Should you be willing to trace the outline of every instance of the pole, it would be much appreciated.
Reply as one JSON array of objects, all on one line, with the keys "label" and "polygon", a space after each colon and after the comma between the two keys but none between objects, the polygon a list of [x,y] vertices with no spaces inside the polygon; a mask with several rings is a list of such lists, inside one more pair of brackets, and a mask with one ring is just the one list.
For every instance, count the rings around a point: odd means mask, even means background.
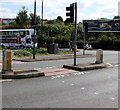
[{"label": "pole", "polygon": [[85,40],[86,36],[85,27],[84,25],[84,38],[83,49],[83,55],[85,55],[85,46],[86,38]]},{"label": "pole", "polygon": [[43,0],[42,1],[42,7],[41,11],[42,9],[41,14],[41,21],[42,19],[41,26],[41,38],[43,38],[43,28],[42,30],[43,26]]},{"label": "pole", "polygon": [[[34,35],[33,48],[33,59],[35,59],[35,27],[34,29]],[[34,25],[36,25],[36,0],[34,2]]]},{"label": "pole", "polygon": [[75,46],[74,47],[74,66],[76,66],[76,56],[77,44],[77,3],[76,1],[74,5],[75,7],[75,35],[74,42]]},{"label": "pole", "polygon": [[42,15],[41,13],[42,19],[42,27],[43,25],[43,0],[42,1]]}]

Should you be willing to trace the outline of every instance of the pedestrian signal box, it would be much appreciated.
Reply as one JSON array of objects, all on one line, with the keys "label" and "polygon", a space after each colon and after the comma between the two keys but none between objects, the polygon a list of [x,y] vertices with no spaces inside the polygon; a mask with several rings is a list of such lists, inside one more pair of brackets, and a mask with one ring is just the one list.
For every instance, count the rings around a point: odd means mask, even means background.
[{"label": "pedestrian signal box", "polygon": [[10,51],[3,51],[2,54],[2,72],[4,73],[8,71],[10,72],[11,71],[12,72],[13,71],[12,68],[12,52]]}]

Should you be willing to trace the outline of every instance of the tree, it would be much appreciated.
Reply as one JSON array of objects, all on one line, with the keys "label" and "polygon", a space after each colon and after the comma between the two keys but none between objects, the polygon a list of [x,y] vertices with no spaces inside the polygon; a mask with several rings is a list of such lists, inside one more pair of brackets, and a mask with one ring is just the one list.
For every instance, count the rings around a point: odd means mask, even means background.
[{"label": "tree", "polygon": [[58,16],[56,20],[56,22],[61,23],[63,23],[63,18],[60,16]]},{"label": "tree", "polygon": [[107,18],[100,18],[100,20],[107,20]]},{"label": "tree", "polygon": [[56,24],[56,21],[54,20],[49,20],[45,23],[48,24]]},{"label": "tree", "polygon": [[25,7],[24,5],[22,8],[22,9],[18,14],[16,18],[16,24],[21,28],[27,28],[29,23],[29,18],[27,14],[28,12],[26,8]]},{"label": "tree", "polygon": [[[32,13],[30,13],[29,18],[31,26],[32,25],[34,25],[34,14]],[[40,16],[37,16],[36,14],[36,25],[39,25],[41,22]]]},{"label": "tree", "polygon": [[112,19],[120,19],[120,16],[116,16]]}]

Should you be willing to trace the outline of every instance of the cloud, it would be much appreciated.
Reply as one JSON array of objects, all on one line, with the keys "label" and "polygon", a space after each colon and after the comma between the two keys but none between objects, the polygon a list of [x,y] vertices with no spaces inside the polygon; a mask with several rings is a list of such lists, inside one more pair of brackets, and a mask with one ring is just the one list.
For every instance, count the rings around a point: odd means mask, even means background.
[{"label": "cloud", "polygon": [[[0,14],[1,12],[0,17],[1,18],[15,18],[16,16],[16,14],[12,12],[13,11],[7,8],[0,8]],[[6,15],[7,15],[7,16],[6,17]]]},{"label": "cloud", "polygon": [[119,0],[118,9],[118,14],[120,17],[120,2]]},{"label": "cloud", "polygon": [[[92,19],[103,18],[103,17],[111,19],[115,16],[118,15],[118,2],[119,0],[87,0],[76,0],[78,7],[78,22],[82,20],[83,19]],[[43,0],[44,4],[44,19],[56,19],[58,15],[59,16],[62,16],[65,21],[66,18],[66,7],[70,5],[72,3],[76,1],[72,0]],[[23,5],[27,7],[25,8],[28,8],[28,12],[33,12],[33,8],[34,0],[5,0],[1,0],[1,4],[7,5],[5,6],[4,7],[6,15],[5,16],[3,11],[2,17],[4,14],[4,18],[7,14],[7,17],[15,16],[15,14],[18,14],[13,12],[16,12],[12,10],[17,10],[15,11],[19,12],[20,8],[20,6],[22,7]],[[42,0],[36,0],[37,4],[37,14],[40,15],[41,11],[41,4]],[[10,3],[11,7],[9,5]],[[19,10],[18,8],[19,6]]]},{"label": "cloud", "polygon": [[1,0],[0,2],[1,4],[5,4],[18,5],[26,5],[31,4],[35,1],[33,0]]}]

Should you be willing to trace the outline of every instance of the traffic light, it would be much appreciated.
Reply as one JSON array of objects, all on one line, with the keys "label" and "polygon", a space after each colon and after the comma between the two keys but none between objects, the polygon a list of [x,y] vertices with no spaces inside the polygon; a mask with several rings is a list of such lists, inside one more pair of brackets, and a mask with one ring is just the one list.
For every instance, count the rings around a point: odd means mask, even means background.
[{"label": "traffic light", "polygon": [[88,23],[86,23],[88,22],[84,23],[84,29],[85,33],[88,33]]},{"label": "traffic light", "polygon": [[67,14],[65,15],[70,17],[66,19],[66,22],[73,23],[74,23],[74,3],[70,4],[70,7],[66,7],[66,11],[70,11],[66,13]]}]

